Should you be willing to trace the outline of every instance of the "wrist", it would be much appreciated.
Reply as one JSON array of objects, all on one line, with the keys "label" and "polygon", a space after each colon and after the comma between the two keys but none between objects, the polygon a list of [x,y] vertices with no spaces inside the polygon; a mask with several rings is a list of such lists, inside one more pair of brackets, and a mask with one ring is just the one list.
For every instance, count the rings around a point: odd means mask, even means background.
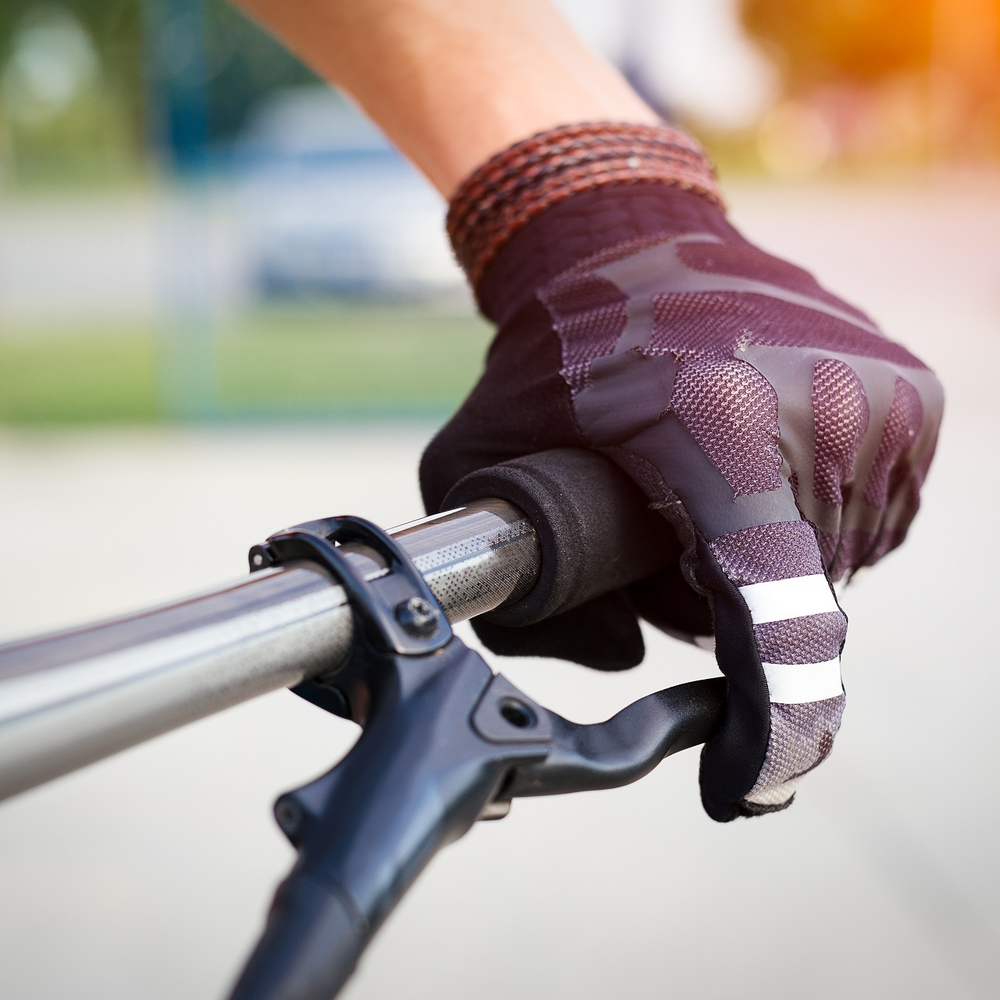
[{"label": "wrist", "polygon": [[485,314],[500,323],[541,283],[585,257],[622,242],[682,232],[704,231],[727,235],[733,231],[726,221],[714,170],[702,147],[691,137],[676,127],[610,123],[561,126],[513,145],[477,168],[458,188],[449,206],[448,235]]}]

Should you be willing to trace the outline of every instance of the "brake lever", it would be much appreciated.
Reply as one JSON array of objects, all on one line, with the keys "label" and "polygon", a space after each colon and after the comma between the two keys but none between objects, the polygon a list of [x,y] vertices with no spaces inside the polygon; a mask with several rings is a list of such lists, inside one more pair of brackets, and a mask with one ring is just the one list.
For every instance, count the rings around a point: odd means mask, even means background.
[{"label": "brake lever", "polygon": [[[538,705],[454,636],[442,610],[414,566],[392,537],[360,518],[335,518],[303,525],[275,535],[249,553],[252,570],[306,558],[326,569],[348,591],[355,620],[353,653],[343,668],[293,689],[313,703],[363,726],[361,737],[345,758],[324,776],[277,799],[274,816],[300,854],[292,872],[277,890],[265,931],[232,993],[231,1000],[328,1000],[339,992],[377,928],[437,851],[465,834],[478,819],[502,818],[514,796],[554,794],[623,785],[644,775],[666,756],[707,739],[721,716],[724,681],[695,682],[645,697],[602,724],[577,725]],[[344,541],[359,542],[382,557],[386,573],[366,581],[339,549]]]},{"label": "brake lever", "polygon": [[718,678],[685,683],[649,695],[629,705],[608,720],[594,724],[577,724],[545,709],[552,732],[552,745],[543,761],[522,763],[515,767],[502,794],[508,798],[560,794],[617,787],[631,783],[646,775],[668,756],[706,742],[720,725],[725,697],[725,679]]}]

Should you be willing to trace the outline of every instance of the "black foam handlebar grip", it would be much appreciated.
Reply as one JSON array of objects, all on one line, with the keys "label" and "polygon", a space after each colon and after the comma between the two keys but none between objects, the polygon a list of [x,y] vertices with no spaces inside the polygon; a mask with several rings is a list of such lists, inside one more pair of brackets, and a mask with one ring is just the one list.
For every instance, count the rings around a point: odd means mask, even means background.
[{"label": "black foam handlebar grip", "polygon": [[535,526],[541,548],[541,571],[535,587],[526,597],[483,616],[488,622],[505,626],[526,626],[577,607],[595,597],[649,577],[679,561],[681,546],[667,520],[648,508],[648,501],[638,486],[615,464],[599,453],[575,449],[556,449],[527,456],[471,473],[458,482],[445,497],[443,510],[490,497],[503,499],[521,508]]}]

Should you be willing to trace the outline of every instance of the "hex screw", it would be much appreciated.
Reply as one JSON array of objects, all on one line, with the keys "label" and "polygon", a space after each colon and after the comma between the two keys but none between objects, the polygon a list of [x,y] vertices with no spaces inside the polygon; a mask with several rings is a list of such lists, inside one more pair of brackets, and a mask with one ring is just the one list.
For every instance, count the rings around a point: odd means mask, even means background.
[{"label": "hex screw", "polygon": [[395,609],[396,619],[405,630],[413,636],[424,637],[434,632],[437,627],[439,612],[431,603],[420,597],[414,596],[398,604]]}]

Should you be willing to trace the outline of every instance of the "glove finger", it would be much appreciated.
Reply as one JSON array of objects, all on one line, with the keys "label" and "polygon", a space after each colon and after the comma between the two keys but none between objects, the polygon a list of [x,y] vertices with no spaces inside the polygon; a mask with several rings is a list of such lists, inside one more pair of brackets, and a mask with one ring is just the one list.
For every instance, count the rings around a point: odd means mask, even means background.
[{"label": "glove finger", "polygon": [[[734,710],[746,718],[704,751],[702,789],[708,811],[718,817],[767,811],[789,804],[798,778],[829,754],[844,706],[839,662],[847,625],[823,569],[842,558],[849,567],[873,562],[901,540],[916,509],[919,485],[931,457],[943,401],[939,383],[930,372],[856,358],[846,361],[805,353],[754,358],[754,372],[740,371],[738,392],[727,398],[718,388],[720,373],[707,366],[694,390],[674,408],[681,422],[734,493],[728,511],[755,496],[760,509],[769,496],[773,514],[755,526],[720,532],[718,510],[725,510],[718,482],[712,499],[703,490],[686,499],[684,482],[667,469],[666,482],[676,488],[702,539],[699,569],[715,605],[718,660],[730,680]],[[761,720],[758,663],[768,696],[767,744],[753,785],[736,799],[757,761],[737,756],[731,735],[746,739],[747,720]],[[788,492],[798,508],[827,521],[825,553],[809,521],[790,519]],[[691,416],[705,397],[727,404],[701,427]],[[732,441],[752,460],[742,465]],[[753,449],[740,441],[740,433],[752,435]],[[845,492],[850,506],[840,514]],[[761,739],[748,744],[760,753]],[[836,540],[833,560],[828,541]]]},{"label": "glove finger", "polygon": [[782,453],[792,469],[796,500],[804,516],[817,526],[825,566],[834,581],[860,566],[873,563],[902,540],[919,504],[919,489],[932,457],[943,407],[943,391],[934,374],[911,359],[842,354],[836,358],[818,349],[786,350],[751,345],[743,356],[776,390],[780,403],[778,417]]},{"label": "glove finger", "polygon": [[[704,748],[701,792],[708,813],[720,820],[782,808],[790,802],[796,778],[828,755],[844,706],[838,659],[846,631],[846,619],[835,601],[812,524],[802,519],[790,481],[790,471],[778,449],[778,400],[772,385],[751,364],[727,359],[714,364],[679,365],[670,411],[611,451],[638,481],[646,484],[658,507],[674,522],[685,522],[695,557],[695,582],[712,601],[718,664],[729,680],[728,712],[718,735]],[[650,490],[651,470],[660,476],[661,496]]]},{"label": "glove finger", "polygon": [[[814,530],[808,522],[802,520],[767,524],[732,532],[702,543],[699,577],[712,595],[716,626],[716,654],[720,667],[729,679],[733,728],[705,747],[702,764],[702,795],[710,815],[722,818],[772,811],[789,805],[798,778],[827,757],[839,726],[844,704],[839,661],[848,626],[824,570]],[[751,741],[757,756],[748,756],[749,743],[739,759],[733,752],[732,740],[746,741],[750,724],[760,727]]]},{"label": "glove finger", "polygon": [[920,504],[920,490],[934,454],[943,407],[943,389],[934,377],[914,378],[911,372],[908,378],[897,376],[894,382],[892,403],[886,417],[882,438],[864,488],[863,503],[882,508],[884,512],[877,536],[856,565],[872,565],[903,541]]}]

